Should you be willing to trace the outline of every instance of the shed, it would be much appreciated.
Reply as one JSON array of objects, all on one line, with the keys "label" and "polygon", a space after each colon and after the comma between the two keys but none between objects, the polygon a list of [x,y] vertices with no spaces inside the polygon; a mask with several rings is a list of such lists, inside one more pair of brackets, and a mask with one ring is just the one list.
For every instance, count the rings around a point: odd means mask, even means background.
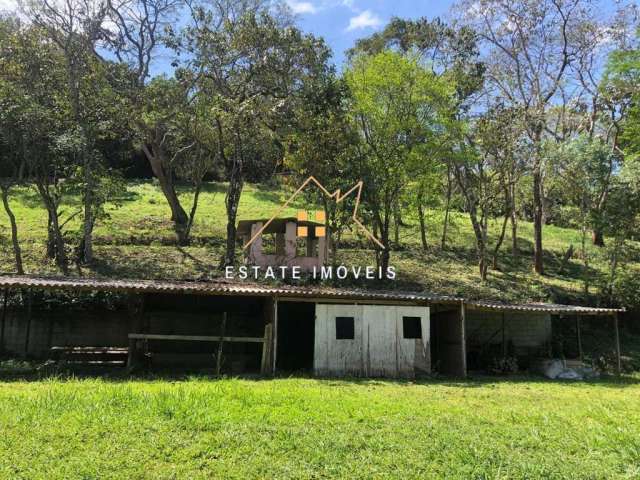
[{"label": "shed", "polygon": [[[234,373],[253,372],[267,374],[305,370],[324,376],[356,375],[360,376],[415,377],[435,371],[447,375],[465,376],[477,348],[493,343],[504,346],[507,338],[522,351],[543,348],[550,335],[552,316],[575,318],[577,328],[581,317],[588,316],[612,318],[619,364],[618,309],[549,304],[511,305],[416,292],[332,288],[316,286],[272,286],[231,282],[164,281],[57,277],[3,276],[0,280],[3,307],[0,313],[0,350],[6,354],[43,358],[49,356],[52,348],[75,349],[94,349],[98,352],[124,352],[130,367],[143,362],[153,365],[198,365]],[[117,293],[127,300],[117,308],[97,311],[44,309],[31,300],[44,292],[58,292],[72,297],[87,292]],[[85,356],[92,350],[78,350]]]}]

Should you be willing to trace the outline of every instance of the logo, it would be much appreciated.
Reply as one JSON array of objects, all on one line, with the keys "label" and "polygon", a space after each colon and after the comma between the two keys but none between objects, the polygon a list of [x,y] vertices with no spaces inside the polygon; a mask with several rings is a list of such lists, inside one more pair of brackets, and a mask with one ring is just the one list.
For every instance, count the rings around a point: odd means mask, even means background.
[{"label": "logo", "polygon": [[[244,245],[242,249],[247,249],[267,228],[295,199],[306,187],[313,183],[320,189],[323,194],[339,203],[355,191],[356,193],[355,205],[351,219],[357,226],[361,232],[382,249],[386,248],[364,225],[357,217],[358,210],[360,203],[363,184],[361,180],[342,195],[340,188],[331,194],[315,177],[310,176],[279,208],[271,217]],[[307,237],[306,227],[299,227],[297,232],[298,236]],[[299,211],[297,217],[299,221],[307,220],[307,212]],[[320,221],[324,221],[324,212],[316,212],[316,219]],[[320,236],[324,236],[324,229],[316,230],[316,232],[322,234]]]}]

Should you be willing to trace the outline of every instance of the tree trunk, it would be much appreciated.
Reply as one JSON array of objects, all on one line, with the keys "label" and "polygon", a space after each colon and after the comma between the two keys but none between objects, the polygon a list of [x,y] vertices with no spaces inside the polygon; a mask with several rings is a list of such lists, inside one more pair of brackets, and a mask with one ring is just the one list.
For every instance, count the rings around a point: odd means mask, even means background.
[{"label": "tree trunk", "polygon": [[592,241],[594,246],[603,247],[605,246],[604,237],[604,235],[601,228],[597,227],[599,228],[594,229],[592,233]]},{"label": "tree trunk", "polygon": [[497,260],[498,258],[498,254],[504,240],[506,229],[510,216],[510,212],[507,212],[504,217],[500,235],[494,249],[493,253],[493,257],[492,268],[496,271],[498,268],[498,264]]},{"label": "tree trunk", "polygon": [[515,258],[518,254],[518,232],[517,234],[518,227],[516,207],[516,202],[515,181],[510,187],[510,205],[511,227],[511,231],[512,243],[511,248],[512,254]]},{"label": "tree trunk", "polygon": [[51,259],[55,259],[56,255],[56,240],[55,233],[53,229],[53,221],[52,216],[50,210],[47,209],[48,218],[47,229],[47,243],[46,248],[47,254],[47,258]]},{"label": "tree trunk", "polygon": [[401,219],[399,206],[396,204],[394,207],[394,244],[398,247],[400,243],[400,231]]},{"label": "tree trunk", "polygon": [[543,207],[542,188],[542,176],[540,160],[538,159],[533,172],[533,192],[534,228],[534,268],[535,272],[544,276],[543,253],[543,242],[542,238],[543,220],[544,211]]},{"label": "tree trunk", "polygon": [[195,190],[194,194],[192,207],[189,216],[188,222],[185,231],[185,241],[190,244],[190,235],[193,225],[198,206],[199,198],[201,191],[202,187],[202,183],[200,180],[195,186]]},{"label": "tree trunk", "polygon": [[419,198],[418,209],[418,214],[420,226],[420,230],[422,246],[423,250],[426,251],[428,250],[427,238],[425,221],[424,214],[424,210],[421,202]]},{"label": "tree trunk", "polygon": [[50,234],[53,238],[51,239],[54,245],[54,255],[56,263],[65,276],[68,274],[68,267],[64,241],[59,222],[56,202],[53,200],[44,187],[38,184],[38,190],[45,206],[48,212]]},{"label": "tree trunk", "polygon": [[447,188],[446,195],[445,212],[443,224],[443,228],[441,242],[441,249],[445,251],[446,245],[448,228],[450,211],[450,207],[452,192],[452,188],[451,167],[448,167],[447,178]]},{"label": "tree trunk", "polygon": [[379,227],[380,231],[380,239],[385,248],[379,251],[379,260],[378,265],[381,269],[384,275],[389,266],[390,260],[390,249],[389,245],[390,223],[392,212],[391,206],[387,203],[384,207],[384,218],[380,218],[380,211],[374,212],[376,216]]},{"label": "tree trunk", "polygon": [[83,238],[80,253],[79,261],[85,264],[89,264],[93,262],[93,247],[92,236],[94,224],[93,211],[93,183],[89,163],[85,164],[85,180],[84,209],[83,232]]},{"label": "tree trunk", "polygon": [[2,200],[4,208],[10,221],[12,242],[16,267],[16,272],[20,275],[24,275],[22,255],[18,237],[18,229],[15,216],[11,208],[8,200],[9,190],[9,186],[1,186],[1,192]]},{"label": "tree trunk", "polygon": [[235,262],[236,238],[236,224],[237,212],[243,187],[242,165],[242,161],[235,161],[229,176],[229,184],[225,200],[227,216],[227,228],[226,249],[223,261],[223,266],[232,266]]},{"label": "tree trunk", "polygon": [[150,150],[147,145],[143,145],[143,150],[148,160],[152,170],[159,183],[164,196],[167,201],[172,213],[171,218],[174,224],[174,228],[180,245],[186,245],[188,238],[186,235],[186,231],[188,223],[188,217],[180,202],[174,186],[172,173],[165,165],[165,155],[160,145],[152,143]]}]

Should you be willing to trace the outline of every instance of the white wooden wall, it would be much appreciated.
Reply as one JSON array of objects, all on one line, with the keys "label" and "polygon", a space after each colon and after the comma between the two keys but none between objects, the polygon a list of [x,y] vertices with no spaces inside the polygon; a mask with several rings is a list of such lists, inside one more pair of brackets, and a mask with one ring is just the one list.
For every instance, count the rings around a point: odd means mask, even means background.
[{"label": "white wooden wall", "polygon": [[[420,373],[429,373],[431,364],[429,343],[430,337],[429,307],[369,305],[344,305],[316,304],[314,363],[314,371],[316,375],[341,376],[345,375],[364,376],[405,377],[411,378]],[[421,317],[422,339],[403,339],[403,316]],[[336,317],[354,317],[354,340],[336,339]]]}]

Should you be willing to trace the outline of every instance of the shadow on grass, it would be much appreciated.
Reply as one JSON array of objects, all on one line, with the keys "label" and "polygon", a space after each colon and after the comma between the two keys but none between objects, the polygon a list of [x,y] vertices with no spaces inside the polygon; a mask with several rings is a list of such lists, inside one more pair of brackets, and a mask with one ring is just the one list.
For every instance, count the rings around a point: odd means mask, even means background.
[{"label": "shadow on grass", "polygon": [[216,376],[212,369],[186,370],[181,369],[163,370],[153,369],[130,373],[124,368],[110,367],[106,368],[102,367],[57,371],[43,366],[27,371],[16,371],[0,370],[0,383],[13,383],[80,380],[99,380],[112,383],[122,383],[131,381],[150,382],[164,382],[215,381],[234,379],[255,382],[269,382],[276,383],[283,380],[312,380],[330,386],[343,386],[347,385],[376,386],[392,385],[399,386],[442,386],[456,388],[477,388],[507,384],[520,385],[526,384],[534,386],[553,385],[565,388],[588,385],[608,388],[621,389],[640,385],[640,377],[636,375],[605,375],[596,379],[581,381],[568,381],[552,380],[539,376],[525,374],[510,376],[473,375],[465,379],[457,377],[435,376],[416,380],[384,378],[334,377],[316,377],[309,371],[302,371],[291,373],[280,373],[275,376],[263,376],[256,372],[234,375]]}]

